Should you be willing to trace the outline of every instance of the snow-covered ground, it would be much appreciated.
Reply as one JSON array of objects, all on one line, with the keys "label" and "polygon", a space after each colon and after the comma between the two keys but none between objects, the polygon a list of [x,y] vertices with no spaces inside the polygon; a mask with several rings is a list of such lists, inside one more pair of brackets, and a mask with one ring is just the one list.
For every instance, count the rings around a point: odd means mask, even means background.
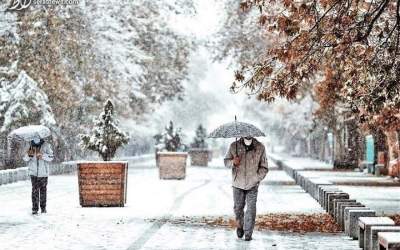
[{"label": "snow-covered ground", "polygon": [[333,169],[333,165],[322,161],[305,157],[293,157],[285,154],[285,155],[281,154],[269,153],[270,156],[277,160],[282,160],[286,164],[292,168],[296,170],[308,169],[329,170]]},{"label": "snow-covered ground", "polygon": [[[343,249],[356,249],[353,241],[344,240],[343,234],[313,234],[305,235],[265,232],[255,232],[253,241],[249,244],[237,240],[232,230],[217,228],[183,225],[172,225],[163,220],[177,217],[190,216],[232,216],[233,205],[230,182],[230,171],[222,166],[222,159],[218,159],[207,168],[197,167],[188,167],[186,179],[181,181],[169,180],[159,180],[158,173],[153,161],[131,165],[128,180],[128,198],[126,208],[83,208],[79,206],[78,191],[78,181],[76,175],[53,176],[49,177],[48,194],[48,214],[31,216],[30,191],[30,182],[26,181],[0,186],[0,235],[1,249],[143,249],[267,249],[274,244],[278,244],[274,249],[333,249],[320,247],[321,241],[330,242],[331,247],[335,242]],[[322,212],[320,206],[282,171],[274,171],[269,172],[266,180],[259,186],[258,213],[309,213]],[[307,244],[312,248],[303,248]]]}]

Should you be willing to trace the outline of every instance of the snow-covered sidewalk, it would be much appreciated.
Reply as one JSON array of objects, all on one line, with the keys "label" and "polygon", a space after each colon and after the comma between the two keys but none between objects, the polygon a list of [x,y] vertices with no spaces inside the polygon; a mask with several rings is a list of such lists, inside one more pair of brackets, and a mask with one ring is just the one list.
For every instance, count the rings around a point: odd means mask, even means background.
[{"label": "snow-covered sidewalk", "polygon": [[285,155],[273,153],[269,153],[268,155],[275,160],[278,160],[283,162],[287,165],[296,170],[331,170],[333,169],[333,165],[322,161],[305,157],[293,157],[285,154]]},{"label": "snow-covered sidewalk", "polygon": [[[188,167],[186,180],[180,181],[171,180],[163,181],[158,179],[158,172],[152,160],[132,165],[129,170],[127,206],[123,208],[82,208],[79,204],[77,175],[50,176],[48,188],[48,214],[34,216],[30,215],[30,182],[26,181],[0,186],[0,235],[1,249],[143,249],[269,249],[274,244],[278,244],[272,249],[332,249],[333,243],[341,249],[356,249],[356,242],[345,240],[343,234],[312,234],[302,235],[273,232],[255,232],[253,241],[247,244],[236,239],[233,231],[222,228],[203,227],[186,225],[171,225],[163,219],[187,216],[232,216],[233,205],[230,182],[230,171],[214,161],[209,168]],[[261,183],[259,191],[258,214],[275,213],[316,213],[323,212],[318,203],[307,194],[282,171],[270,171],[265,181]],[[323,242],[327,242],[326,247],[322,247]]]}]

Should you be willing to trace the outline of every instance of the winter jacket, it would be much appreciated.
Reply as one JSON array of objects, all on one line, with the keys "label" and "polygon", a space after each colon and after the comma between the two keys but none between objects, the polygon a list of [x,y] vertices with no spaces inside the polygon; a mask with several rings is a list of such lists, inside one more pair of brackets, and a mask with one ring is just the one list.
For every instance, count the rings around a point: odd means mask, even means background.
[{"label": "winter jacket", "polygon": [[[253,138],[252,149],[247,151],[242,138],[237,142],[233,142],[230,147],[225,157],[224,162],[226,167],[232,168],[232,186],[240,189],[249,190],[255,186],[259,184],[259,182],[263,180],[268,172],[268,166],[267,162],[265,149],[264,145]],[[236,144],[237,146],[237,153],[240,159],[240,165],[236,167],[233,164],[233,159],[236,154]]]},{"label": "winter jacket", "polygon": [[31,175],[39,177],[48,177],[49,175],[49,164],[53,159],[53,152],[50,144],[49,144],[45,142],[42,146],[41,145],[40,151],[42,154],[42,159],[37,159],[36,156],[30,157],[26,151],[24,158],[23,156],[23,160],[27,162],[28,167],[29,171],[29,175]]}]

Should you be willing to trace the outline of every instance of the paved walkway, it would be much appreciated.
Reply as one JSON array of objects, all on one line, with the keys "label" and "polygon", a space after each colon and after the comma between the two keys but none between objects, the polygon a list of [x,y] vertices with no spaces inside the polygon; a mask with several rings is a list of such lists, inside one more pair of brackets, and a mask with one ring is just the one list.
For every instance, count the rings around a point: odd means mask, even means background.
[{"label": "paved walkway", "polygon": [[[125,208],[83,208],[79,206],[77,175],[51,176],[49,180],[48,193],[48,214],[36,216],[30,215],[30,183],[26,181],[0,186],[0,235],[1,249],[117,249],[357,249],[357,242],[350,240],[342,234],[300,234],[264,231],[256,231],[252,243],[236,239],[233,230],[204,226],[178,225],[166,223],[164,219],[187,216],[232,216],[232,197],[230,183],[230,171],[221,166],[221,160],[212,162],[210,168],[188,167],[187,178],[182,181],[160,181],[153,160],[130,166],[128,188],[128,202]],[[320,206],[282,171],[273,170],[269,173],[267,179],[261,183],[259,192],[258,213],[322,213]],[[154,223],[148,219],[155,219]]]}]

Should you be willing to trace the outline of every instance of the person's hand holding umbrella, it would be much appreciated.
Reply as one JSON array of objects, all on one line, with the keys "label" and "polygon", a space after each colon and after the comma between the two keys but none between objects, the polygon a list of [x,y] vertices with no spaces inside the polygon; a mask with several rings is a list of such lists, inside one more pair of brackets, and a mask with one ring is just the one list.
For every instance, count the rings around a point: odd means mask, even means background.
[{"label": "person's hand holding umbrella", "polygon": [[43,159],[43,154],[40,152],[39,151],[36,155],[37,159]]},{"label": "person's hand holding umbrella", "polygon": [[235,167],[239,167],[240,165],[240,158],[238,156],[234,156],[233,160],[233,164]]}]

